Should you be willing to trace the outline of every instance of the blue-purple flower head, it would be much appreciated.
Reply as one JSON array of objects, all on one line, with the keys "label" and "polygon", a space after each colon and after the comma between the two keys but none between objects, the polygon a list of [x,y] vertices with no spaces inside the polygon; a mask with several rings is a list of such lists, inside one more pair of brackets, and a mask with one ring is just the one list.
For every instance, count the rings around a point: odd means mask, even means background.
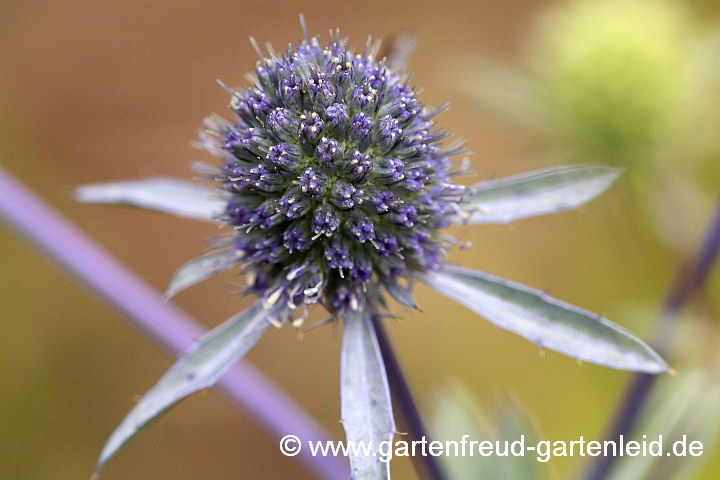
[{"label": "blue-purple flower head", "polygon": [[438,267],[444,260],[448,244],[438,233],[463,197],[464,189],[451,183],[451,157],[460,150],[444,150],[440,143],[448,135],[435,129],[433,119],[442,109],[430,109],[423,105],[403,72],[392,71],[384,61],[375,59],[377,48],[369,44],[361,54],[349,49],[346,40],[332,35],[327,46],[309,37],[283,54],[271,53],[257,62],[253,87],[233,90],[230,106],[235,114],[234,120],[209,120],[210,150],[222,157],[223,165],[214,178],[232,194],[224,217],[234,229],[232,240],[240,262],[251,279],[251,290],[273,305],[283,302],[290,309],[319,302],[332,312],[373,308],[382,300],[383,289],[394,293],[417,273]]}]

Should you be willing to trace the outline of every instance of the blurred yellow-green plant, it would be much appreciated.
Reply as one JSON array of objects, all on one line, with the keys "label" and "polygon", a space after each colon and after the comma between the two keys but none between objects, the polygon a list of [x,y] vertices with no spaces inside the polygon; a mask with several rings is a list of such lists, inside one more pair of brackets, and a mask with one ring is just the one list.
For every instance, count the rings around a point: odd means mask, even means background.
[{"label": "blurred yellow-green plant", "polygon": [[[502,445],[519,441],[524,435],[527,445],[535,444],[543,436],[526,410],[515,397],[504,396],[502,404],[489,413],[483,407],[461,384],[451,383],[438,389],[430,416],[430,425],[435,439],[444,442],[458,441],[465,435],[471,438]],[[487,480],[494,479],[515,480],[526,479],[539,480],[553,478],[552,471],[547,462],[539,462],[533,455],[521,456],[485,456],[477,455],[461,456],[449,455],[442,457],[443,468],[452,480]]]},{"label": "blurred yellow-green plant", "polygon": [[[497,449],[511,451],[513,442],[524,441],[527,445],[535,447],[535,455],[515,456],[447,456],[442,458],[444,468],[452,480],[541,480],[567,477],[556,474],[548,463],[555,451],[543,445],[548,441],[526,409],[516,400],[507,396],[493,409],[487,410],[459,384],[449,384],[438,390],[430,418],[434,438],[441,441],[456,441],[464,435],[499,445]],[[715,371],[689,368],[677,377],[665,377],[651,398],[649,404],[638,420],[636,431],[627,441],[654,442],[661,452],[670,452],[673,445],[691,440],[701,442],[706,453],[713,448],[720,424],[717,404],[720,399],[720,388]],[[624,456],[618,459],[615,467],[607,477],[611,480],[681,480],[692,478],[704,462],[703,456],[656,455]],[[592,461],[592,457],[587,461],[578,462],[576,469],[583,472]]]},{"label": "blurred yellow-green plant", "polygon": [[631,162],[646,162],[655,160],[669,150],[669,145],[687,115],[689,66],[687,55],[688,25],[679,7],[664,2],[613,0],[601,2],[592,2],[583,0],[549,12],[543,17],[537,32],[538,41],[530,48],[530,65],[533,73],[546,88],[550,121],[548,126],[557,144],[567,150],[567,155],[592,161],[607,161],[622,165]]},{"label": "blurred yellow-green plant", "polygon": [[[690,257],[695,257],[720,196],[720,24],[690,3],[659,0],[573,0],[542,10],[525,41],[520,59],[516,64],[477,57],[472,68],[464,71],[458,81],[468,97],[491,118],[516,126],[516,132],[533,140],[532,154],[542,163],[583,162],[610,164],[628,169],[622,183],[627,195],[620,209],[637,222],[634,241],[645,246],[656,242],[642,234],[652,231],[678,263],[688,265]],[[709,412],[717,390],[713,355],[697,354],[715,349],[717,333],[706,321],[717,310],[718,275],[710,279],[704,302],[679,330],[668,320],[670,308],[658,317],[658,338],[672,339],[671,349],[678,354],[675,365],[684,365],[679,378],[664,379],[665,388],[654,393],[650,407],[635,426],[627,421],[628,432],[661,433],[668,438],[693,431],[710,446],[717,433],[717,418]],[[588,478],[632,479],[689,478],[698,465],[697,461],[645,460],[641,462],[621,461],[610,471],[597,467]],[[706,335],[682,335],[687,330],[706,329]],[[691,365],[704,373],[690,373]],[[644,307],[657,312],[658,304]],[[636,395],[632,386],[626,395]]]},{"label": "blurred yellow-green plant", "polygon": [[[653,395],[649,404],[638,421],[632,440],[641,442],[645,439],[654,439],[661,438],[665,448],[678,442],[687,442],[688,437],[702,443],[705,452],[711,451],[717,437],[720,418],[717,405],[720,400],[720,386],[717,380],[717,373],[698,369],[690,369],[677,378],[665,378]],[[653,456],[625,457],[618,460],[616,467],[608,477],[611,480],[680,480],[691,478],[703,464],[705,459],[691,456],[667,456]]]},{"label": "blurred yellow-green plant", "polygon": [[684,3],[658,0],[612,0],[600,2],[576,0],[543,12],[527,44],[525,66],[515,69],[481,59],[464,84],[474,82],[473,97],[480,106],[528,130],[544,149],[543,155],[554,161],[609,163],[630,168],[627,177],[633,196],[662,240],[680,255],[687,256],[697,245],[720,188],[720,71],[720,26],[699,23]]}]

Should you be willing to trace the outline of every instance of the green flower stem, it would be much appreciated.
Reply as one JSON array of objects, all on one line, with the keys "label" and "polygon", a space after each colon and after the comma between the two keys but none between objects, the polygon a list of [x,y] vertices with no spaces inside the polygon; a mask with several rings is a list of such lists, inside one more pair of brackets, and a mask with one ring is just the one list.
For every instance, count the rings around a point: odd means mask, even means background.
[{"label": "green flower stem", "polygon": [[[8,172],[0,168],[0,216],[83,283],[123,313],[134,327],[151,338],[174,356],[186,351],[206,330],[186,313],[174,305],[164,301],[158,293],[62,216],[12,177]],[[304,441],[324,441],[330,438],[329,434],[292,399],[250,364],[240,362],[217,384],[220,391],[232,404],[242,408],[277,439],[289,434],[296,435]],[[312,456],[307,449],[302,449],[298,457],[308,470],[319,478],[337,480],[349,477],[349,466],[345,459],[332,456]]]},{"label": "green flower stem", "polygon": [[[419,441],[423,438],[430,442],[431,438],[420,414],[391,344],[381,323],[381,318],[375,314],[372,318],[372,323],[375,330],[378,343],[387,374],[392,393],[404,416],[410,430],[411,440]],[[447,478],[435,456],[430,455],[426,456],[412,456],[416,469],[425,473],[427,478],[431,480],[446,480]]]},{"label": "green flower stem", "polygon": [[[720,202],[718,202],[716,214],[707,233],[703,244],[689,270],[685,268],[680,268],[665,300],[661,314],[660,322],[657,328],[656,350],[662,355],[668,350],[673,333],[676,316],[696,292],[704,286],[720,251]],[[618,441],[621,435],[626,437],[631,434],[639,415],[645,406],[658,378],[654,375],[640,373],[633,376],[619,405],[607,438],[609,440]],[[604,480],[610,472],[617,457],[609,456],[600,456],[588,474],[587,480]]]}]

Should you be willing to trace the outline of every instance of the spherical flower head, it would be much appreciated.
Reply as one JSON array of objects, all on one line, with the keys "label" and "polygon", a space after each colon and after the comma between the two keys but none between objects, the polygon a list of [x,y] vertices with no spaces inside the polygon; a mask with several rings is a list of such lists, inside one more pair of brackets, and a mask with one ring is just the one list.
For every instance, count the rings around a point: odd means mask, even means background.
[{"label": "spherical flower head", "polygon": [[332,313],[376,308],[385,289],[443,263],[448,244],[436,231],[446,224],[446,215],[462,200],[463,188],[451,183],[450,159],[458,150],[444,151],[439,142],[447,136],[434,130],[433,118],[440,112],[424,107],[403,73],[390,70],[382,61],[377,61],[372,47],[359,54],[348,48],[346,39],[332,38],[329,44],[322,47],[318,38],[307,38],[294,49],[290,47],[284,54],[271,54],[257,62],[253,87],[232,92],[231,108],[236,115],[231,121],[211,121],[212,152],[221,154],[223,163],[215,178],[230,195],[224,221],[233,226],[232,245],[243,268],[253,279],[250,290],[272,305],[285,305],[288,310],[320,302]]}]

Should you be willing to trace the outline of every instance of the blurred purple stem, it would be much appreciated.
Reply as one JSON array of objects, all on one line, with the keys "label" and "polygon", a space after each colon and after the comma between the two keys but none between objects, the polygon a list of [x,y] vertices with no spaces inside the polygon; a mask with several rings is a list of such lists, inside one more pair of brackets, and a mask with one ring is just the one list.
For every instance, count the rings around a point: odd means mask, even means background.
[{"label": "blurred purple stem", "polygon": [[[375,315],[371,318],[382,357],[388,376],[388,381],[394,397],[407,422],[412,440],[420,441],[424,438],[429,443],[431,439],[411,393],[410,388],[404,376],[391,344],[383,327],[379,316]],[[424,455],[411,457],[417,468],[419,463],[421,469],[430,480],[447,480],[437,457],[432,455]]]},{"label": "blurred purple stem", "polygon": [[[674,330],[674,319],[695,293],[704,286],[720,251],[720,202],[718,202],[717,209],[702,246],[690,267],[679,269],[664,302],[658,327],[654,347],[662,356],[668,353]],[[617,409],[607,440],[618,442],[621,436],[627,437],[631,435],[637,419],[645,406],[659,376],[639,373],[634,375]],[[586,480],[604,480],[610,472],[617,457],[609,456],[602,456],[597,459]]]},{"label": "blurred purple stem", "polygon": [[[126,314],[131,324],[175,356],[185,351],[205,332],[205,328],[176,306],[163,300],[160,294],[116,260],[106,251],[0,167],[0,216],[76,277],[116,308]],[[327,441],[330,437],[318,423],[284,392],[248,363],[240,362],[216,386],[230,402],[246,411],[278,440],[285,435],[294,434],[304,441]],[[307,448],[301,450],[298,457],[309,471],[316,476],[329,480],[337,480],[350,478],[348,461],[342,457],[311,455]]]}]

